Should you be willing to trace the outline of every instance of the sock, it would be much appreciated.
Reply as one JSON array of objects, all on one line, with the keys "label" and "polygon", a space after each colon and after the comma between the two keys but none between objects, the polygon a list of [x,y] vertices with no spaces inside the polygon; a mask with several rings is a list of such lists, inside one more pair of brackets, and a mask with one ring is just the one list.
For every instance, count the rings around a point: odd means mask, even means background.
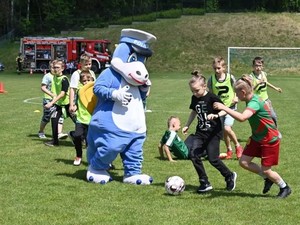
[{"label": "sock", "polygon": [[287,185],[282,178],[277,185],[281,188],[285,188]]},{"label": "sock", "polygon": [[232,151],[232,149],[233,148],[229,147],[228,146],[227,151]]}]

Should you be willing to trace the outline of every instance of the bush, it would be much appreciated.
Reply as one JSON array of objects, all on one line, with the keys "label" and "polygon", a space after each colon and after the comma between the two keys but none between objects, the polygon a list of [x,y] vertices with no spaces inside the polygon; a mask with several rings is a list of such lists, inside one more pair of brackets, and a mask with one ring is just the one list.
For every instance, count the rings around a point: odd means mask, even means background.
[{"label": "bush", "polygon": [[183,8],[183,10],[182,14],[185,15],[204,15],[205,13],[205,9],[203,8]]},{"label": "bush", "polygon": [[182,10],[180,9],[173,9],[169,10],[157,12],[157,18],[180,18],[182,14]]}]

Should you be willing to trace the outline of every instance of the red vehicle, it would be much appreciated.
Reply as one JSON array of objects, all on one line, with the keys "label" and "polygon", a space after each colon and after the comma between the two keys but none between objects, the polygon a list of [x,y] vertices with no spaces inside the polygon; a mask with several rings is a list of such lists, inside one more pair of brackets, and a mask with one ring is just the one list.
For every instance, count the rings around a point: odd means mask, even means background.
[{"label": "red vehicle", "polygon": [[89,40],[82,37],[25,37],[21,39],[20,48],[20,52],[24,58],[23,66],[23,70],[28,71],[42,71],[49,70],[49,62],[54,59],[60,59],[65,61],[65,63],[72,63],[78,65],[79,60],[81,54],[85,53],[89,55],[92,59],[92,69],[95,73],[99,73],[102,70],[110,65],[111,57],[110,46],[111,42],[108,40]]}]

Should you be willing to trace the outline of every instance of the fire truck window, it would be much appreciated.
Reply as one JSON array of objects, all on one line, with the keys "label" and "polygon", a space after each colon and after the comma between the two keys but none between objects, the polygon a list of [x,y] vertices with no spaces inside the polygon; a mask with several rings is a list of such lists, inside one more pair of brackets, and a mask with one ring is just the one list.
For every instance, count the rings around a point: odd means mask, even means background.
[{"label": "fire truck window", "polygon": [[99,52],[103,52],[102,47],[103,46],[99,43],[95,43],[94,50]]}]

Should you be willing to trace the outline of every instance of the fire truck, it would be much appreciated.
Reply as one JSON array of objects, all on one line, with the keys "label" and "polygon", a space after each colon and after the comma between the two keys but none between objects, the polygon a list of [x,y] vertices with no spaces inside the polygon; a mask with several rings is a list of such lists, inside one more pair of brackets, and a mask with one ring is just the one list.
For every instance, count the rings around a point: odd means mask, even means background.
[{"label": "fire truck", "polygon": [[56,59],[64,60],[66,64],[78,65],[80,57],[80,55],[84,53],[90,56],[92,60],[92,69],[96,74],[110,65],[111,57],[110,46],[111,42],[108,40],[89,40],[82,37],[25,37],[21,38],[20,47],[20,53],[24,56],[23,65],[23,70],[32,72],[36,71],[40,71],[44,72],[49,70],[49,61]]}]

